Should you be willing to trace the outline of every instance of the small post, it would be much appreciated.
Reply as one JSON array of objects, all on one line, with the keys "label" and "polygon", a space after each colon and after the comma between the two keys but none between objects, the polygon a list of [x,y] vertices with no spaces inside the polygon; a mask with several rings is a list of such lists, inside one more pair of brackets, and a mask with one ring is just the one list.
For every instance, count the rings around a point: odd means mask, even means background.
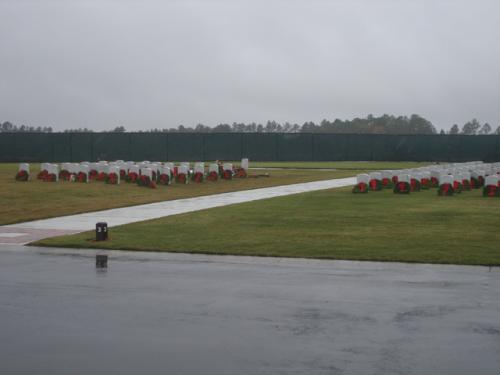
[{"label": "small post", "polygon": [[96,268],[107,268],[108,257],[107,255],[97,254],[96,255]]},{"label": "small post", "polygon": [[104,241],[108,239],[108,232],[107,223],[105,222],[100,222],[96,223],[96,241]]}]

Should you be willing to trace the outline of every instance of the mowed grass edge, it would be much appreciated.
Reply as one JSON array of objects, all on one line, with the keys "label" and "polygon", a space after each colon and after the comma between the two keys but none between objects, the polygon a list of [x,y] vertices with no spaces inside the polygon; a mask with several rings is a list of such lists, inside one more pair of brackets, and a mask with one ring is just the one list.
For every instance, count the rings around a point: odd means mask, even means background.
[{"label": "mowed grass edge", "polygon": [[479,189],[451,197],[438,197],[435,190],[396,196],[389,190],[364,194],[352,194],[348,187],[276,198],[222,207],[111,228],[109,241],[103,242],[94,242],[94,232],[37,241],[33,245],[84,248],[95,248],[151,251],[312,258],[374,261],[387,261],[473,265],[500,265],[500,199],[483,198]]}]

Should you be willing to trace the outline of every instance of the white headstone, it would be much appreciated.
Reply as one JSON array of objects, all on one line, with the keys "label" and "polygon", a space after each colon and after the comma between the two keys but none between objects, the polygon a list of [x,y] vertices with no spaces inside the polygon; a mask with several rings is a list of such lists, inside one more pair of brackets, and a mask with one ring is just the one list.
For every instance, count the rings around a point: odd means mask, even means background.
[{"label": "white headstone", "polygon": [[48,167],[48,173],[51,174],[55,174],[55,180],[57,181],[59,180],[59,176],[58,165],[56,164],[49,164]]},{"label": "white headstone", "polygon": [[30,172],[30,165],[27,163],[20,163],[19,166],[19,171],[24,171],[29,174]]},{"label": "white headstone", "polygon": [[398,182],[405,182],[410,183],[410,175],[408,174],[398,174]]},{"label": "white headstone", "polygon": [[185,164],[178,166],[178,174],[183,174],[187,175],[188,173],[188,168]]},{"label": "white headstone", "polygon": [[381,180],[382,180],[382,173],[378,172],[372,172],[369,174],[370,178],[370,179]]},{"label": "white headstone", "polygon": [[199,173],[204,174],[204,166],[202,165],[196,165],[194,168],[194,173]]},{"label": "white headstone", "polygon": [[109,174],[113,173],[117,175],[117,184],[120,184],[120,168],[117,166],[109,166],[108,173]]},{"label": "white headstone", "polygon": [[232,163],[224,163],[223,166],[223,170],[227,171],[226,170],[232,171],[233,170],[233,166]]},{"label": "white headstone", "polygon": [[454,179],[453,176],[446,174],[441,174],[439,180],[440,185],[445,184],[453,184]]},{"label": "white headstone", "polygon": [[367,174],[358,174],[356,177],[358,185],[360,183],[362,183],[369,184],[370,178],[371,177]]},{"label": "white headstone", "polygon": [[141,168],[141,175],[148,176],[151,180],[152,176],[152,169],[150,168]]},{"label": "white headstone", "polygon": [[245,169],[246,170],[250,169],[249,168],[249,159],[247,158],[243,158],[241,161],[241,168]]},{"label": "white headstone", "polygon": [[131,165],[129,168],[129,173],[136,173],[138,176],[140,172],[140,169],[138,165]]},{"label": "white headstone", "polygon": [[220,173],[219,172],[219,168],[218,164],[214,163],[213,163],[209,165],[209,173],[212,172]]},{"label": "white headstone", "polygon": [[384,179],[392,179],[393,175],[393,171],[389,170],[385,170],[381,172],[383,180]]},{"label": "white headstone", "polygon": [[491,185],[498,186],[498,183],[499,179],[498,175],[490,175],[485,178],[485,186]]},{"label": "white headstone", "polygon": [[164,165],[161,169],[161,174],[165,174],[169,176],[169,180],[172,176],[172,171],[169,167],[165,166]]}]

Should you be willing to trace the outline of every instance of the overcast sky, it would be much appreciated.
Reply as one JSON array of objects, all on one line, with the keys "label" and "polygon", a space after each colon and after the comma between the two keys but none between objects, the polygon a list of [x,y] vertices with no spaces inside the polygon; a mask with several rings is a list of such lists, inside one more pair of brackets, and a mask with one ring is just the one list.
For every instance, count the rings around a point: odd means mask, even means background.
[{"label": "overcast sky", "polygon": [[0,121],[8,120],[18,125],[51,126],[57,129],[85,127],[101,130],[123,125],[129,130],[191,126],[201,123],[212,126],[219,123],[276,121],[298,123],[325,119],[363,117],[368,114],[421,115],[432,121],[436,127],[448,129],[453,123],[462,124],[474,117],[495,127],[500,125],[500,0],[441,0],[249,1],[238,0],[214,1],[103,1],[0,0]]}]

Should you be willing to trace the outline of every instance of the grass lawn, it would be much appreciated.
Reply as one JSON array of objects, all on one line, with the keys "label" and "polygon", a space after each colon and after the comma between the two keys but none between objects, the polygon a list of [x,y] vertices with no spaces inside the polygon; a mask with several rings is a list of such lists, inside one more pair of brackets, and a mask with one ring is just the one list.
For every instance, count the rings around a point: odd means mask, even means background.
[{"label": "grass lawn", "polygon": [[314,168],[319,169],[328,168],[342,170],[364,170],[401,169],[405,169],[419,167],[430,164],[427,162],[379,162],[355,161],[344,161],[328,162],[323,162],[251,162],[251,167],[266,168],[290,168],[309,169]]},{"label": "grass lawn", "polygon": [[481,191],[477,190],[450,197],[438,197],[435,190],[405,195],[394,195],[391,190],[366,194],[351,194],[349,187],[258,201],[212,209],[127,225],[110,229],[110,239],[105,242],[93,242],[94,232],[89,232],[39,241],[35,245],[87,248],[96,248],[224,254],[314,258],[435,263],[447,263],[477,265],[500,265],[500,199],[482,197]]}]

